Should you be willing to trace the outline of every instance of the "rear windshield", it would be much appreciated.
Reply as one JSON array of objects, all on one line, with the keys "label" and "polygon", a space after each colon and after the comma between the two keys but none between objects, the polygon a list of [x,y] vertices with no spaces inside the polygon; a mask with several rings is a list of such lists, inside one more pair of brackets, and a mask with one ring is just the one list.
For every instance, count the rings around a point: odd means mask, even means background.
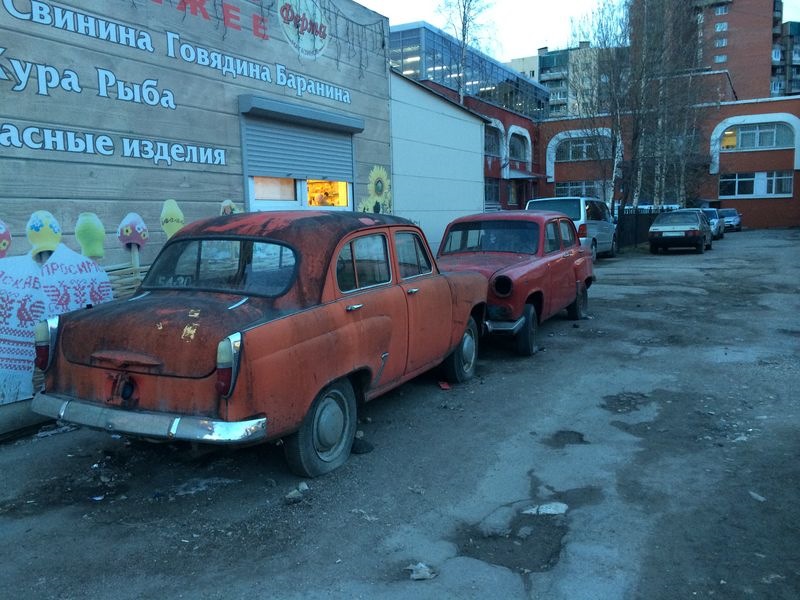
[{"label": "rear windshield", "polygon": [[573,221],[581,219],[581,200],[577,198],[559,198],[555,199],[532,200],[527,203],[526,208],[530,210],[544,210],[561,212],[570,217]]},{"label": "rear windshield", "polygon": [[296,256],[294,250],[287,246],[272,242],[238,238],[216,239],[183,239],[167,245],[150,268],[142,285],[142,289],[185,289],[208,290],[250,295],[275,296],[283,295],[290,288],[295,276]]},{"label": "rear windshield", "polygon": [[525,221],[498,221],[481,221],[456,223],[449,230],[446,238],[441,248],[441,255],[455,254],[462,252],[508,252],[528,254],[536,254],[539,246],[539,228],[537,223]]},{"label": "rear windshield", "polygon": [[716,210],[717,209],[704,209],[703,211],[706,216],[710,219],[714,219],[718,218],[718,214]]},{"label": "rear windshield", "polygon": [[654,225],[697,225],[699,220],[697,213],[691,212],[669,212],[665,213],[661,213],[654,221]]},{"label": "rear windshield", "polygon": [[719,213],[723,216],[738,216],[737,210],[733,209],[720,209]]}]

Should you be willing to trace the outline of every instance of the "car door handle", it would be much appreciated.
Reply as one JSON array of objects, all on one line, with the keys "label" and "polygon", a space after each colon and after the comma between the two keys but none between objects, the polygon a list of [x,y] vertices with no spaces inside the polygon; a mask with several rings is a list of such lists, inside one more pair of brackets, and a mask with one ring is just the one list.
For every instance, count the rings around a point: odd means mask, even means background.
[{"label": "car door handle", "polygon": [[352,304],[354,305],[349,305],[345,308],[347,312],[352,312],[358,310],[364,306],[363,304]]},{"label": "car door handle", "polygon": [[417,293],[420,291],[419,288],[410,288],[407,290],[407,294],[412,295]]},{"label": "car door handle", "polygon": [[562,255],[565,258],[571,257],[573,253],[570,251],[571,252],[567,252]]}]

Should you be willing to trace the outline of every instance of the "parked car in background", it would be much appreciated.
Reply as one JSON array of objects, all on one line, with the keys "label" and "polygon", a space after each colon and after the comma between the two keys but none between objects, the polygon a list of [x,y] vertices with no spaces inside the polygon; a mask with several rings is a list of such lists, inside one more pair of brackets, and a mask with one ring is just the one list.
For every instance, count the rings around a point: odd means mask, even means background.
[{"label": "parked car in background", "polygon": [[742,227],[741,214],[736,209],[730,208],[721,208],[719,211],[724,220],[725,231],[741,231]]},{"label": "parked car in background", "polygon": [[716,240],[724,238],[725,228],[724,220],[716,208],[703,208],[702,210],[709,221],[712,233],[712,238]]},{"label": "parked car in background", "polygon": [[462,382],[473,376],[487,291],[485,277],[477,273],[440,273],[422,231],[405,218],[361,213],[299,211],[248,213],[188,223],[165,244],[134,297],[45,320],[36,331],[37,364],[45,370],[45,385],[32,402],[33,411],[65,421],[134,436],[215,444],[246,444],[282,439],[290,468],[301,476],[318,476],[340,466],[349,456],[356,429],[358,403],[370,400],[441,363],[449,380]]},{"label": "parked car in background", "polygon": [[660,248],[664,250],[677,247],[692,247],[699,253],[712,249],[712,234],[710,224],[702,211],[698,209],[683,209],[659,214],[654,221],[649,230],[649,245],[651,253],[656,254]]},{"label": "parked car in background", "polygon": [[449,271],[477,271],[485,275],[489,282],[486,332],[514,336],[517,353],[528,356],[535,354],[537,329],[540,323],[565,309],[571,319],[585,318],[588,304],[588,290],[595,278],[590,253],[581,246],[572,220],[562,213],[538,210],[482,213],[456,219],[447,226],[439,249],[438,260],[441,269]]},{"label": "parked car in background", "polygon": [[611,257],[616,255],[617,247],[616,225],[608,207],[604,202],[596,198],[580,197],[549,197],[529,200],[526,205],[527,210],[546,210],[562,212],[573,220],[583,247],[591,252],[592,260],[595,261],[599,255]]}]

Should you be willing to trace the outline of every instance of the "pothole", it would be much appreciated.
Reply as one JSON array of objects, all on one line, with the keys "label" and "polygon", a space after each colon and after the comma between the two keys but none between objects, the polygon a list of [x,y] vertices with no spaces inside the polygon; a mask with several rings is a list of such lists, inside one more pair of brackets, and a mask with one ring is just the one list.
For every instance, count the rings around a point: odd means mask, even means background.
[{"label": "pothole", "polygon": [[552,569],[558,562],[562,546],[562,540],[568,529],[565,514],[527,514],[520,512],[512,519],[506,532],[486,534],[480,524],[461,528],[457,533],[454,541],[458,548],[460,555],[507,568],[520,573],[543,572]]},{"label": "pothole", "polygon": [[603,397],[604,402],[599,407],[613,413],[628,413],[639,410],[641,406],[651,403],[649,395],[642,393],[623,392],[619,394]]},{"label": "pothole", "polygon": [[589,442],[585,440],[584,435],[579,432],[568,430],[560,430],[542,441],[542,443],[553,448],[561,449],[568,445],[573,445],[588,444]]}]

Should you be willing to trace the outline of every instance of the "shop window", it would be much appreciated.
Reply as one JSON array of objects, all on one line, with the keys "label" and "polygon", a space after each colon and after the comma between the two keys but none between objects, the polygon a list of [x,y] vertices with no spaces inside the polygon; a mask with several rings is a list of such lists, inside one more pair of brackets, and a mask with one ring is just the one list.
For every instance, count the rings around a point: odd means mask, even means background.
[{"label": "shop window", "polygon": [[261,177],[257,176],[252,178],[254,189],[254,199],[262,201],[296,201],[296,196],[295,179],[283,178]]},{"label": "shop window", "polygon": [[307,191],[308,205],[316,207],[347,207],[349,204],[348,189],[348,183],[346,182],[319,180],[313,180],[309,179],[306,183],[307,187]]}]

